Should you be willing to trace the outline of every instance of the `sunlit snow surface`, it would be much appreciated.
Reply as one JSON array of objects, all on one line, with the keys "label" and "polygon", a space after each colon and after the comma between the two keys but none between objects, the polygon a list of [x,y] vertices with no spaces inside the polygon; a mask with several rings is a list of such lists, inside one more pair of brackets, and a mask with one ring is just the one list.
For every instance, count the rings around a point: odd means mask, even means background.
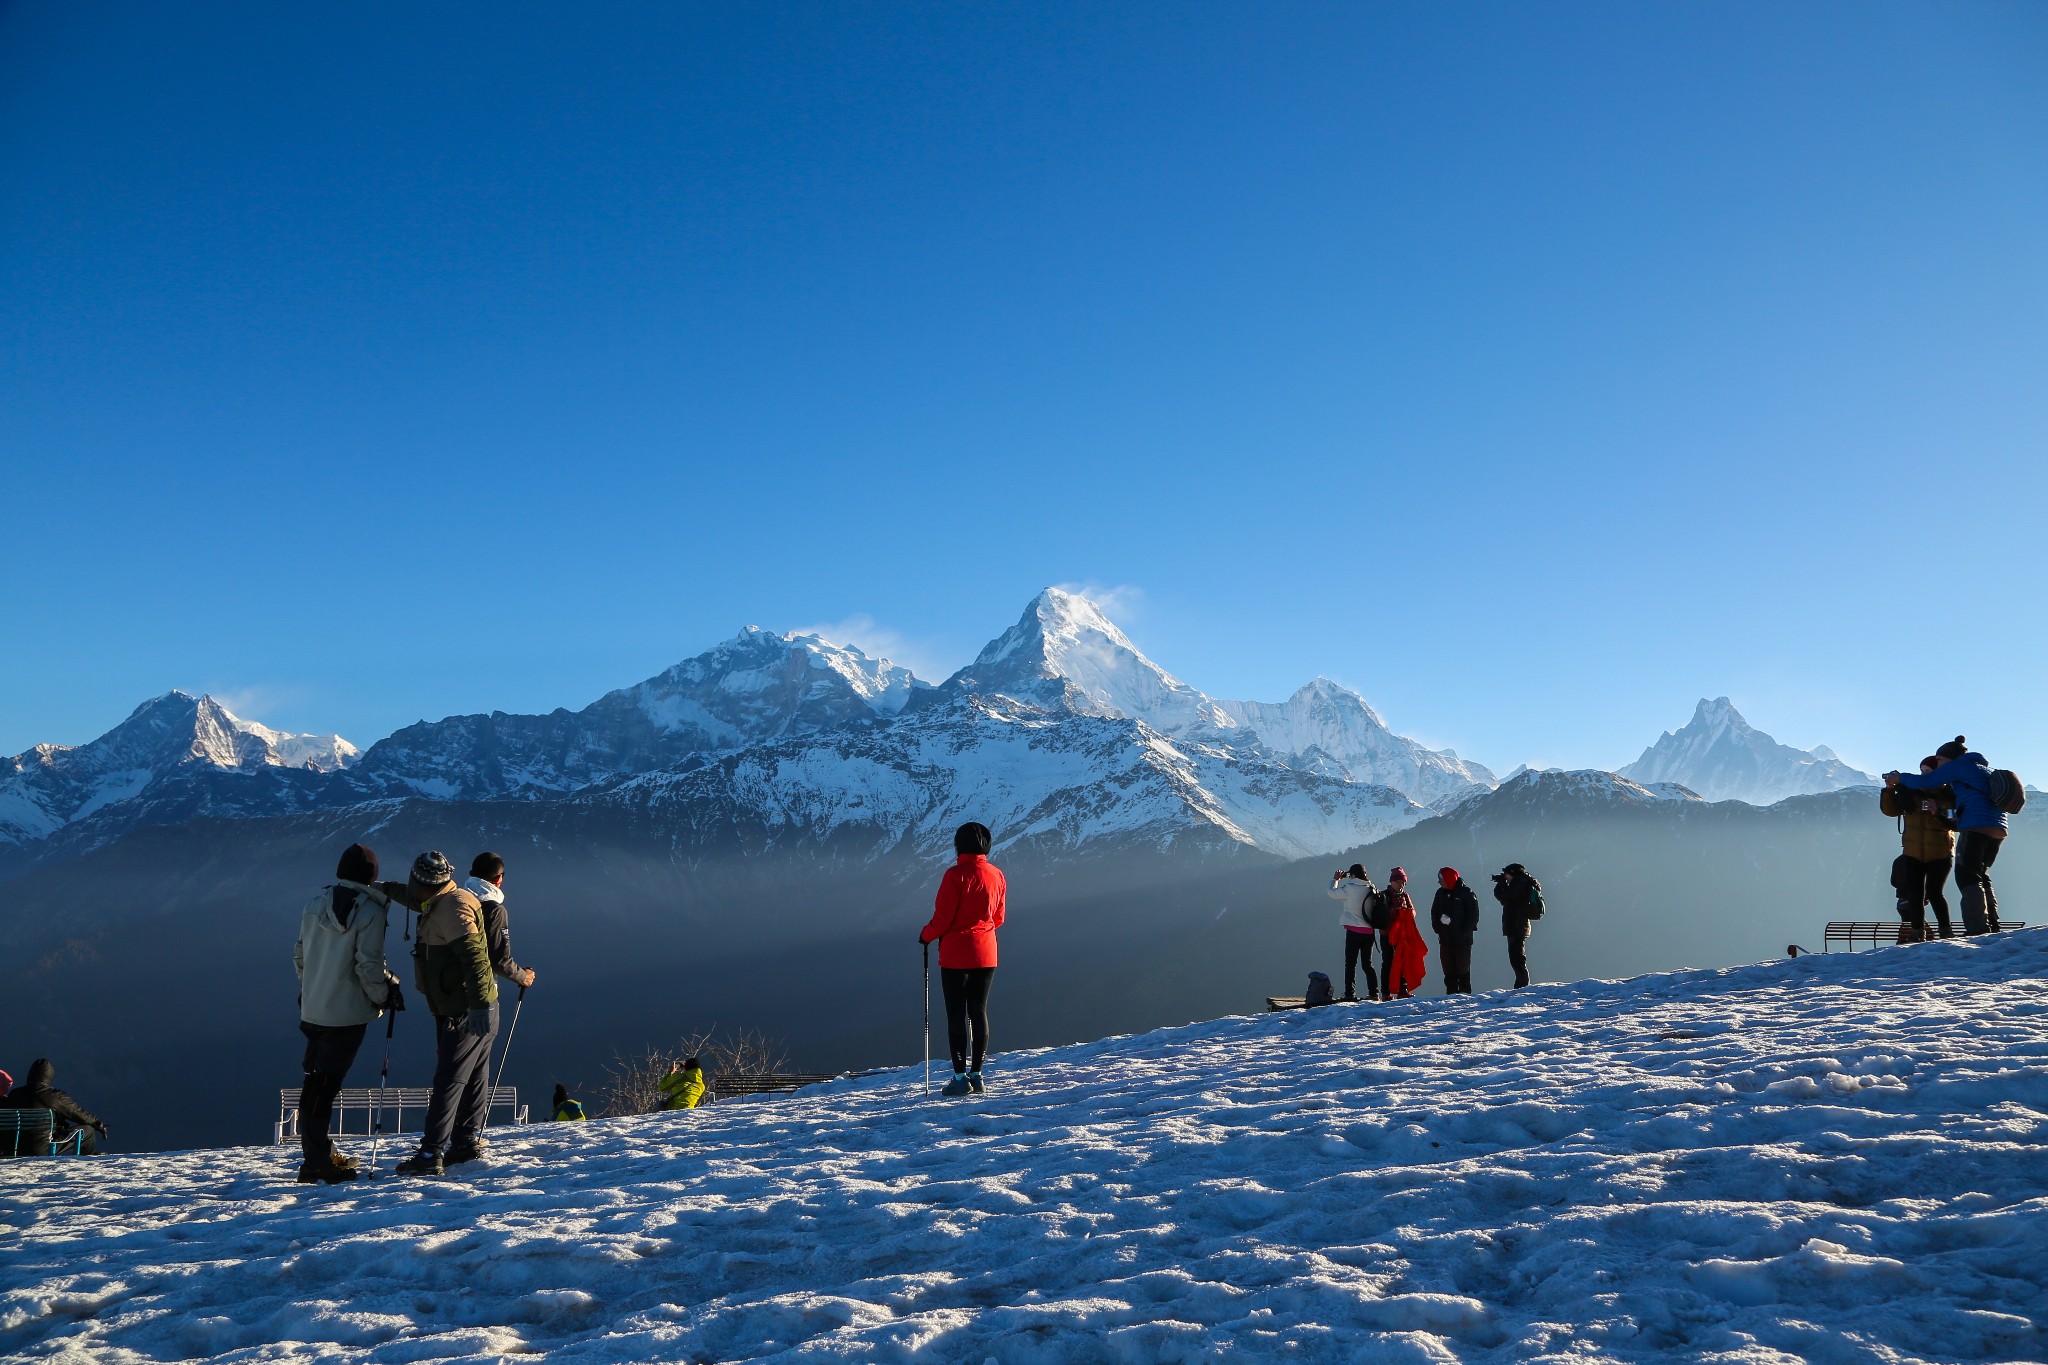
[{"label": "sunlit snow surface", "polygon": [[[291,1157],[277,1148],[1,1166],[0,1352],[35,1360],[483,1360],[536,1352],[553,1361],[897,1360],[986,1362],[1706,1360],[1772,1362],[2041,1360],[2048,1349],[2048,1048],[2048,929],[1999,938],[1466,998],[1255,1016],[998,1059],[994,1092],[977,1102],[923,1100],[913,1071],[692,1113],[502,1134],[489,1171],[447,1181],[314,1189],[288,1183]],[[177,1084],[164,1102],[229,1102]],[[917,1028],[915,967],[906,972],[906,1026]]]}]

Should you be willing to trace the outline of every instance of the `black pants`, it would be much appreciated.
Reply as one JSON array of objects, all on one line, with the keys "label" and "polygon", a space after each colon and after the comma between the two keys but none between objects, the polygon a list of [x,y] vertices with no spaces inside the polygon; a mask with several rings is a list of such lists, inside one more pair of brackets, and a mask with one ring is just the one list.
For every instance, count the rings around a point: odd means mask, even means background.
[{"label": "black pants", "polygon": [[1901,942],[1909,942],[1928,937],[1924,910],[1932,908],[1938,924],[1940,937],[1945,939],[1954,936],[1944,889],[1951,867],[1952,859],[1922,860],[1903,854],[1893,863],[1891,883],[1897,895],[1897,907],[1902,923]]},{"label": "black pants", "polygon": [[1344,992],[1347,997],[1355,997],[1355,968],[1362,963],[1366,979],[1368,998],[1377,999],[1379,992],[1379,977],[1374,968],[1373,959],[1376,935],[1370,932],[1360,932],[1346,928],[1344,932],[1345,943],[1344,958]]},{"label": "black pants", "polygon": [[303,1060],[304,1079],[299,1104],[302,1152],[307,1162],[323,1162],[331,1158],[334,1147],[330,1133],[334,1102],[366,1034],[367,1024],[348,1026],[322,1026],[301,1021],[300,1030],[308,1038]]},{"label": "black pants", "polygon": [[1514,987],[1519,988],[1528,986],[1530,982],[1526,952],[1527,935],[1509,937],[1507,941],[1509,962],[1514,972]]},{"label": "black pants", "polygon": [[1437,941],[1441,969],[1444,979],[1444,994],[1471,993],[1471,963],[1473,944],[1471,938],[1447,938],[1439,936]]},{"label": "black pants", "polygon": [[949,1042],[953,1069],[957,1074],[969,1070],[971,1040],[971,1070],[979,1071],[982,1067],[989,1042],[989,1020],[987,1006],[995,968],[941,968],[941,980],[948,1025]]},{"label": "black pants", "polygon": [[490,1007],[490,1033],[481,1039],[469,1035],[466,1016],[435,1017],[437,1061],[430,1100],[420,1149],[445,1155],[452,1147],[474,1145],[488,1118],[489,1061],[499,1015],[495,1001]]},{"label": "black pants", "polygon": [[1971,935],[1998,932],[2001,928],[1996,897],[1989,871],[1997,856],[2003,841],[1977,830],[1965,830],[1958,835],[1954,870],[1960,898],[1965,933]]}]

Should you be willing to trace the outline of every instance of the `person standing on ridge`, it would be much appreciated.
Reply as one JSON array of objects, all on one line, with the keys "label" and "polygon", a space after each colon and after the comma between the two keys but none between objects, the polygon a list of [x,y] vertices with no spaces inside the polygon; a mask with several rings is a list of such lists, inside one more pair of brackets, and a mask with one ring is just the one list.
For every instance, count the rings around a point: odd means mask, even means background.
[{"label": "person standing on ridge", "polygon": [[1434,895],[1431,913],[1432,925],[1438,944],[1445,994],[1471,993],[1471,958],[1474,938],[1479,924],[1480,910],[1476,896],[1454,868],[1444,867],[1439,872],[1439,887]]},{"label": "person standing on ridge", "polygon": [[1989,871],[2008,832],[2007,814],[1993,801],[1992,772],[1984,756],[1969,749],[1966,739],[1960,735],[1936,750],[1941,766],[1916,776],[1894,772],[1884,775],[1887,787],[1902,787],[1914,792],[1933,792],[1945,786],[1952,790],[1956,805],[1955,823],[1958,829],[1954,866],[1966,936],[2000,932],[1997,901]]},{"label": "person standing on ridge", "polygon": [[920,944],[940,943],[940,966],[954,1076],[941,1093],[950,1097],[984,1093],[983,1065],[989,1042],[988,999],[998,958],[996,931],[1004,922],[1006,911],[1006,878],[987,858],[992,848],[992,832],[983,824],[972,822],[960,826],[955,835],[956,863],[945,872],[935,899],[935,913],[919,935]]},{"label": "person standing on ridge", "polygon": [[701,1101],[706,1091],[706,1083],[699,1059],[693,1055],[679,1062],[672,1061],[668,1072],[659,1083],[658,1087],[661,1097],[660,1109],[664,1111],[695,1109]]},{"label": "person standing on ridge", "polygon": [[[1881,813],[1901,820],[1902,853],[1892,864],[1891,881],[1901,922],[1898,943],[1918,942],[1935,937],[1926,924],[1926,909],[1933,909],[1941,939],[1954,937],[1944,888],[1954,859],[1956,838],[1952,816],[1955,804],[1954,792],[1944,786],[1928,792],[1914,792],[1900,786],[1886,785],[1879,796]],[[1919,772],[1926,775],[1940,766],[1940,760],[1932,756],[1922,759]]]},{"label": "person standing on ridge", "polygon": [[1397,866],[1389,874],[1389,886],[1384,894],[1387,927],[1385,937],[1390,949],[1387,973],[1384,985],[1386,999],[1410,998],[1421,985],[1426,974],[1427,948],[1419,932],[1414,905],[1406,889],[1407,877],[1404,869]]},{"label": "person standing on ridge", "polygon": [[1370,1000],[1380,999],[1379,977],[1373,965],[1375,934],[1368,912],[1378,893],[1364,867],[1354,862],[1347,872],[1334,873],[1329,897],[1341,903],[1340,920],[1344,933],[1344,1001],[1356,1001],[1355,968],[1362,959]]},{"label": "person standing on ridge", "polygon": [[1514,973],[1514,988],[1521,989],[1530,984],[1526,947],[1535,919],[1541,916],[1539,885],[1520,863],[1511,863],[1493,877],[1492,894],[1502,908],[1502,931],[1508,942],[1508,958]]},{"label": "person standing on ridge", "polygon": [[452,1138],[458,1132],[472,1137],[481,1131],[488,1112],[488,1068],[497,1022],[497,999],[481,901],[455,883],[452,865],[439,850],[419,854],[405,884],[385,883],[395,897],[420,911],[414,948],[415,984],[435,1017],[436,1069],[419,1151],[395,1167],[400,1175],[439,1176],[448,1165],[478,1158],[475,1147],[452,1148]]},{"label": "person standing on ridge", "polygon": [[[484,918],[486,945],[494,975],[524,990],[534,983],[537,973],[521,966],[512,956],[509,937],[509,915],[502,892],[506,864],[500,855],[486,851],[473,858],[469,876],[461,885],[480,901]],[[487,1126],[490,1098],[487,1094],[484,1110],[476,1117],[480,1126],[476,1132],[456,1131],[449,1164],[480,1157],[486,1148],[481,1126]]]},{"label": "person standing on ridge", "polygon": [[299,982],[300,1030],[306,1039],[299,1113],[302,1160],[296,1177],[300,1183],[341,1183],[357,1179],[357,1165],[336,1147],[330,1132],[334,1104],[371,1022],[404,1007],[398,979],[387,967],[385,945],[390,897],[375,885],[379,866],[374,851],[359,842],[342,852],[333,883],[305,904],[293,958]]}]

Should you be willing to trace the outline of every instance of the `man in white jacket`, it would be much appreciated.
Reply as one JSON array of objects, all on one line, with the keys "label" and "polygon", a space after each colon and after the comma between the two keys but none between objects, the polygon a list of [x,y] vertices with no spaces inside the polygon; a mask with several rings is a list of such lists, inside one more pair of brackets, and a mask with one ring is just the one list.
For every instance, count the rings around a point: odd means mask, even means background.
[{"label": "man in white jacket", "polygon": [[1343,902],[1340,917],[1345,937],[1343,1000],[1354,1001],[1358,999],[1355,989],[1355,966],[1362,959],[1368,987],[1368,999],[1380,999],[1379,979],[1373,964],[1373,952],[1376,936],[1370,915],[1377,891],[1363,866],[1355,863],[1346,871],[1333,874],[1333,884],[1328,893],[1331,898]]},{"label": "man in white jacket", "polygon": [[303,1064],[305,1076],[298,1109],[303,1154],[298,1181],[338,1183],[358,1178],[355,1163],[336,1148],[330,1134],[333,1104],[370,1024],[387,1009],[403,1009],[398,980],[387,968],[384,944],[390,901],[375,885],[378,867],[373,850],[355,843],[339,859],[335,882],[315,895],[304,908],[294,960],[300,983],[301,1030],[307,1040]]}]

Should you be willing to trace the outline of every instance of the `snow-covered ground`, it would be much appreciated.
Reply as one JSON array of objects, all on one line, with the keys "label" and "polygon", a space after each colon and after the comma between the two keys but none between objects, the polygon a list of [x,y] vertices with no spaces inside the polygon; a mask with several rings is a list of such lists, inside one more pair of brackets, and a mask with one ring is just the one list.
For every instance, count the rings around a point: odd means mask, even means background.
[{"label": "snow-covered ground", "polygon": [[[692,1113],[539,1129],[501,1139],[489,1172],[443,1182],[301,1188],[276,1148],[0,1166],[0,1354],[32,1360],[482,1360],[536,1353],[560,1362],[790,1360],[1020,1362],[1689,1360],[1783,1362],[2042,1360],[2048,1348],[2048,929],[1995,938],[1474,997],[1254,1016],[999,1059],[993,1094],[973,1102],[922,1099],[914,1071]],[[216,1102],[202,1086],[177,1085],[164,1102]]]}]

